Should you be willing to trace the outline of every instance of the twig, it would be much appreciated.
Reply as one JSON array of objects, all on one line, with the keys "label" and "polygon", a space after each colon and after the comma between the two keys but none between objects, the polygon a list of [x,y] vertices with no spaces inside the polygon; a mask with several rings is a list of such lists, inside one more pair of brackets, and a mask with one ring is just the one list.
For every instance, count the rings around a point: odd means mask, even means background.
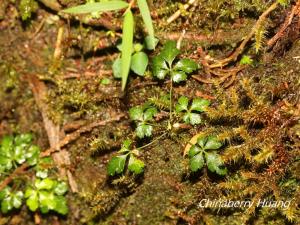
[{"label": "twig", "polygon": [[55,60],[59,60],[61,58],[62,54],[62,42],[63,38],[64,28],[63,26],[60,26],[58,30],[57,38],[55,48],[54,54],[54,58]]},{"label": "twig", "polygon": [[[172,16],[167,19],[167,24],[170,24],[171,23],[178,18],[181,14],[181,10],[180,9],[176,11]],[[183,6],[184,10],[186,10],[198,0],[189,0],[189,2]]]}]

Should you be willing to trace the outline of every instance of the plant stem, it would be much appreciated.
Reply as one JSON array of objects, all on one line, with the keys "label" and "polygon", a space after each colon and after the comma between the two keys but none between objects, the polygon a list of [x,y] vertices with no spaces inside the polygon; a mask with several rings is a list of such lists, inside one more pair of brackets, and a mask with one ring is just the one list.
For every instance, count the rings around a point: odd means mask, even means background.
[{"label": "plant stem", "polygon": [[139,150],[143,149],[153,144],[157,141],[163,137],[168,133],[166,132],[164,133],[158,137],[154,139],[154,140],[147,144],[143,146],[137,148],[135,149]]}]

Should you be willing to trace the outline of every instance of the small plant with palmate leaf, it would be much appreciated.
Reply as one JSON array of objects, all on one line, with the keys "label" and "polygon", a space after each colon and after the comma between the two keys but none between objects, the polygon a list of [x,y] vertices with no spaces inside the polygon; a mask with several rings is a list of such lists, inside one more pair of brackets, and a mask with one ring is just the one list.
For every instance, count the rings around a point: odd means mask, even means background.
[{"label": "small plant with palmate leaf", "polygon": [[109,162],[107,169],[107,171],[110,176],[115,176],[113,175],[124,173],[125,169],[127,165],[128,170],[133,173],[135,174],[139,174],[143,172],[144,168],[144,162],[138,159],[139,152],[138,149],[131,149],[130,147],[132,143],[132,141],[128,139],[123,142],[121,149],[118,151],[118,155],[113,157]]},{"label": "small plant with palmate leaf", "polygon": [[[121,68],[120,72],[122,80],[122,90],[125,89],[130,69],[131,67],[137,74],[141,74],[144,69],[140,69],[145,67],[145,57],[142,58],[132,55],[133,44],[134,34],[134,19],[133,14],[131,9],[135,1],[133,0],[128,4],[127,2],[118,0],[111,0],[113,1],[90,2],[85,4],[62,10],[63,13],[76,14],[81,14],[102,12],[115,11],[121,10],[127,8],[124,14],[123,27],[122,41],[121,50],[121,56],[119,64]],[[154,30],[151,17],[149,8],[146,0],[136,0],[142,17],[146,28],[148,33],[146,39],[147,49],[154,49],[157,43],[157,40],[154,35]],[[132,65],[132,60],[135,61]],[[140,56],[143,53],[139,53]],[[141,63],[144,66],[140,66]]]},{"label": "small plant with palmate leaf", "polygon": [[[30,134],[21,134],[14,136],[4,136],[0,143],[0,181],[5,179],[18,167],[24,164],[28,165],[30,171],[34,171],[34,179],[27,179],[19,179],[19,177],[13,177],[12,186],[8,185],[3,188],[0,192],[1,212],[5,214],[14,209],[19,209],[22,205],[26,198],[26,204],[31,211],[35,211],[39,208],[42,213],[47,213],[51,210],[63,215],[68,214],[68,209],[66,200],[64,196],[68,189],[67,184],[57,180],[48,178],[49,172],[52,162],[51,158],[48,157],[40,158],[40,148],[32,143],[34,137]],[[34,185],[31,184],[30,180],[34,180]],[[15,186],[15,178],[17,181]]]}]

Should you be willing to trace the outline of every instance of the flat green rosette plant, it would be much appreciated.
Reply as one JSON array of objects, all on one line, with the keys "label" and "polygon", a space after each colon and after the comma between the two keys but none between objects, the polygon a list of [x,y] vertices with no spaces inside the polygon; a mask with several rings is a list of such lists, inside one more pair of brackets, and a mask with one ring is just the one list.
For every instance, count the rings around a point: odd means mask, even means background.
[{"label": "flat green rosette plant", "polygon": [[0,192],[1,210],[1,212],[4,213],[4,214],[12,210],[13,208],[18,209],[21,207],[24,195],[22,191],[19,191],[13,192],[12,189],[8,186],[1,191]]},{"label": "flat green rosette plant", "polygon": [[109,162],[108,165],[107,169],[108,175],[113,176],[118,174],[122,174],[124,172],[127,162],[127,167],[129,171],[134,173],[135,174],[140,174],[143,172],[144,168],[144,162],[140,160],[137,158],[138,154],[138,153],[137,149],[132,150],[130,147],[132,143],[131,140],[125,140],[122,145],[121,149],[118,151],[118,155],[113,157]]},{"label": "flat green rosette plant", "polygon": [[37,164],[40,152],[40,148],[37,146],[32,144],[32,135],[30,134],[21,134],[14,137],[12,136],[6,136],[2,138],[0,145],[0,172],[8,171],[12,169],[25,162],[32,166]]},{"label": "flat green rosette plant", "polygon": [[181,59],[174,65],[174,61],[179,54],[180,54],[180,50],[176,48],[176,42],[172,41],[167,41],[159,55],[156,56],[153,60],[153,75],[159,79],[165,79],[166,76],[169,75],[172,81],[176,83],[187,80],[187,75],[195,71],[199,68],[199,65],[192,60],[190,59]]},{"label": "flat green rosette plant", "polygon": [[26,204],[31,211],[37,211],[39,208],[42,213],[47,213],[52,210],[60,214],[65,215],[68,213],[68,208],[66,199],[64,195],[65,195],[68,190],[68,185],[64,182],[59,182],[55,180],[48,178],[43,179],[36,179],[33,187],[27,187],[24,197],[26,198]]},{"label": "flat green rosette plant", "polygon": [[183,121],[188,124],[194,125],[199,124],[201,124],[202,121],[200,113],[204,112],[206,108],[210,105],[210,101],[206,99],[199,98],[193,99],[191,104],[189,104],[189,100],[187,97],[183,96],[181,96],[178,100],[178,102],[175,107],[176,113],[182,113],[183,115]]},{"label": "flat green rosette plant", "polygon": [[157,109],[154,107],[148,104],[144,104],[143,106],[138,106],[130,108],[129,113],[130,119],[134,121],[137,125],[136,130],[136,135],[140,138],[149,137],[152,135],[153,127],[150,123],[150,122],[154,120],[154,117],[157,113]]},{"label": "flat green rosette plant", "polygon": [[210,136],[206,137],[199,137],[196,144],[191,147],[188,153],[189,160],[189,164],[191,171],[195,172],[203,168],[205,161],[207,166],[210,171],[222,176],[227,174],[227,168],[224,167],[224,164],[220,156],[217,152],[222,146],[222,142],[220,142],[216,136]]}]

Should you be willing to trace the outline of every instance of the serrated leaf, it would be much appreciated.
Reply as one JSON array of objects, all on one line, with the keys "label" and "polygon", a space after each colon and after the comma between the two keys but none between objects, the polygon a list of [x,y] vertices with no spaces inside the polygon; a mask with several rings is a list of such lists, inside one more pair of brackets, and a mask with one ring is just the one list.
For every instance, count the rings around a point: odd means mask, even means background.
[{"label": "serrated leaf", "polygon": [[168,70],[160,69],[158,70],[154,70],[153,73],[154,71],[154,76],[161,80],[164,79],[165,79],[166,75],[170,72]]},{"label": "serrated leaf", "polygon": [[174,83],[178,83],[184,81],[188,80],[187,79],[187,76],[185,72],[181,71],[172,71],[171,76],[172,81],[176,82]]},{"label": "serrated leaf", "polygon": [[177,55],[179,55],[180,51],[180,50],[176,48],[176,42],[174,41],[167,41],[162,50],[160,54],[168,63],[170,67]]},{"label": "serrated leaf", "polygon": [[25,157],[28,159],[26,160],[29,165],[32,166],[37,164],[39,158],[40,150],[38,146],[33,145],[31,146],[30,146],[28,150],[26,152]]},{"label": "serrated leaf", "polygon": [[142,173],[145,165],[144,166],[144,162],[136,158],[132,155],[131,156],[129,160],[128,167],[129,171],[134,172],[132,173],[138,174]]},{"label": "serrated leaf", "polygon": [[36,177],[44,179],[44,178],[48,177],[48,170],[38,170],[36,173]]},{"label": "serrated leaf", "polygon": [[75,14],[80,14],[98,12],[102,12],[118,10],[128,7],[128,3],[123,1],[108,1],[104,2],[98,2],[88,3],[81,5],[77,6],[62,10],[62,12],[66,13]]},{"label": "serrated leaf", "polygon": [[12,161],[11,159],[6,157],[7,156],[0,156],[0,164],[4,171],[5,170],[10,170],[12,167],[13,166]]},{"label": "serrated leaf", "polygon": [[53,193],[48,191],[40,191],[39,194],[39,199],[40,207],[47,207],[47,208],[52,210],[55,209],[56,205],[56,202],[54,198],[55,198]]},{"label": "serrated leaf", "polygon": [[18,135],[14,138],[15,144],[16,145],[29,144],[31,143],[33,136],[32,138],[32,134],[28,133],[24,133],[26,134],[22,134]]},{"label": "serrated leaf", "polygon": [[67,202],[65,198],[66,197],[60,196],[55,196],[54,200],[56,203],[56,207],[53,209],[60,214],[65,215],[68,213],[68,209]]},{"label": "serrated leaf", "polygon": [[145,124],[141,123],[143,124],[139,124],[136,129],[136,134],[139,138],[150,137],[152,135],[153,127],[150,125]]},{"label": "serrated leaf", "polygon": [[25,148],[26,147],[27,147],[26,145],[22,144],[21,145],[17,145],[14,150],[14,160],[20,164],[24,163],[26,161]]},{"label": "serrated leaf", "polygon": [[197,143],[203,150],[205,147],[205,145],[207,141],[207,137],[205,136],[201,136],[197,138]]},{"label": "serrated leaf", "polygon": [[13,195],[12,198],[12,204],[14,208],[20,208],[22,204],[22,200],[24,195],[23,192],[19,191]]},{"label": "serrated leaf", "polygon": [[155,41],[154,30],[151,16],[149,8],[146,0],[137,0],[138,6],[140,10],[140,12],[142,16],[145,26],[149,35],[149,41],[151,46],[155,48]]},{"label": "serrated leaf", "polygon": [[220,142],[216,136],[209,136],[207,139],[207,140],[204,147],[205,150],[215,150],[219,149],[223,145],[221,141]]},{"label": "serrated leaf", "polygon": [[137,74],[141,76],[143,76],[145,72],[148,65],[148,55],[143,52],[137,52],[132,56],[131,65],[131,70],[135,72]]},{"label": "serrated leaf", "polygon": [[54,193],[58,195],[64,195],[68,190],[68,186],[66,182],[58,182],[58,184],[56,185],[54,189]]},{"label": "serrated leaf", "polygon": [[11,188],[8,186],[6,187],[2,190],[0,192],[0,200],[2,200],[10,195]]},{"label": "serrated leaf", "polygon": [[10,196],[6,197],[6,198],[2,200],[1,205],[1,209],[2,213],[6,214],[8,212],[11,210],[12,210],[13,206],[12,204],[12,200]]},{"label": "serrated leaf", "polygon": [[195,156],[197,154],[203,150],[196,145],[193,145],[190,149],[188,153],[188,156],[191,158]]},{"label": "serrated leaf", "polygon": [[[26,204],[31,211],[36,211],[39,206],[38,196],[37,192],[34,192],[34,194],[31,194],[30,197],[27,198],[26,203]],[[26,194],[25,195],[26,197]]]},{"label": "serrated leaf", "polygon": [[41,179],[36,179],[35,183],[35,187],[40,190],[51,190],[53,187],[55,183],[55,181],[49,178],[47,178],[40,180]]},{"label": "serrated leaf", "polygon": [[157,113],[157,109],[154,107],[150,107],[149,109],[148,107],[144,113],[144,121],[149,121],[153,120],[153,118]]},{"label": "serrated leaf", "polygon": [[156,56],[153,59],[153,65],[154,69],[162,70],[161,69],[167,70],[169,69],[164,58],[160,55]]},{"label": "serrated leaf", "polygon": [[125,12],[124,17],[123,26],[122,45],[121,64],[122,90],[124,90],[126,86],[127,80],[129,73],[131,62],[131,57],[133,45],[134,22],[133,16],[131,11],[130,9]]},{"label": "serrated leaf", "polygon": [[115,78],[122,78],[121,69],[122,71],[121,63],[121,59],[119,58],[117,58],[114,62],[112,66],[113,74]]},{"label": "serrated leaf", "polygon": [[189,162],[190,167],[191,171],[195,172],[199,170],[203,167],[204,163],[204,159],[202,154],[200,154],[202,153],[198,154],[191,158]]},{"label": "serrated leaf", "polygon": [[202,122],[201,117],[199,114],[193,113],[189,113],[189,123],[192,125],[196,125],[201,123]]},{"label": "serrated leaf", "polygon": [[0,154],[5,156],[9,156],[12,154],[10,154],[12,150],[14,142],[13,144],[13,142],[14,140],[12,136],[4,136],[1,141],[1,146],[0,150],[1,150]]},{"label": "serrated leaf", "polygon": [[206,99],[201,99],[197,98],[192,101],[191,110],[194,110],[200,112],[206,111],[204,110],[210,105],[210,101]]},{"label": "serrated leaf", "polygon": [[226,175],[228,169],[224,168],[223,162],[220,156],[215,152],[208,152],[204,155],[206,155],[206,160],[208,168],[211,172],[215,172],[220,175]]},{"label": "serrated leaf", "polygon": [[187,97],[183,96],[181,96],[178,100],[178,102],[175,107],[176,112],[178,112],[187,111],[188,110],[188,106],[189,100]]},{"label": "serrated leaf", "polygon": [[138,106],[134,107],[133,107],[129,109],[129,115],[131,120],[138,121],[143,121],[143,111],[142,107]]},{"label": "serrated leaf", "polygon": [[199,67],[197,63],[192,60],[188,59],[182,59],[178,61],[174,67],[174,70],[179,70],[183,71],[187,73],[190,73],[198,69],[198,67]]},{"label": "serrated leaf", "polygon": [[108,164],[107,171],[110,176],[114,176],[116,174],[121,174],[124,170],[125,163],[126,161],[127,155],[122,155],[120,156],[115,156],[110,160]]}]

